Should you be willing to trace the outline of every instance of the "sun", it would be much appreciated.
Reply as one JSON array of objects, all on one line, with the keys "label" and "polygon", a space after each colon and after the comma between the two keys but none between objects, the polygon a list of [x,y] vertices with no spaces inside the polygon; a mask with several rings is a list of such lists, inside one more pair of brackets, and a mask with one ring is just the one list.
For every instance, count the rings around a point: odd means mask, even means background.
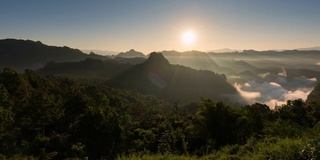
[{"label": "sun", "polygon": [[194,32],[191,31],[187,31],[183,33],[182,38],[183,42],[188,45],[193,44],[195,40],[195,36]]}]

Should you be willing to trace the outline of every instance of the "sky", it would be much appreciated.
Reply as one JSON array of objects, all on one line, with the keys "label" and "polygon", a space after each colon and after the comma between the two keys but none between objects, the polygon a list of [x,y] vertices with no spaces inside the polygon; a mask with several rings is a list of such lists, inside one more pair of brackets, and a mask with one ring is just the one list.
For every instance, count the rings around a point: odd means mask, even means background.
[{"label": "sky", "polygon": [[[226,48],[241,50],[246,49],[262,50],[279,49],[290,49],[320,46],[320,0],[314,0],[89,0],[85,1],[77,0],[2,0],[0,7],[0,39],[12,38],[21,39],[28,39],[41,42],[49,45],[62,46],[67,46],[74,48],[90,50],[128,51],[133,48],[146,54],[154,51],[171,50],[183,51],[192,50],[208,51]],[[195,35],[194,42],[186,44],[181,38],[184,33],[189,31]]]}]

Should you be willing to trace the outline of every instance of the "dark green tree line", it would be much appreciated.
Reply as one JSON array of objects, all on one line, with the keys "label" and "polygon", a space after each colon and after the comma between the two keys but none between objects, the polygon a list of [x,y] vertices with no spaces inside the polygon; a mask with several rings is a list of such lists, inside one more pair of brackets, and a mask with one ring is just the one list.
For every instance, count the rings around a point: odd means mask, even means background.
[{"label": "dark green tree line", "polygon": [[[286,105],[280,106],[275,110],[270,110],[268,106],[259,103],[236,108],[221,101],[217,102],[204,98],[198,103],[191,103],[187,105],[171,104],[152,96],[144,95],[134,91],[112,88],[107,85],[108,83],[102,80],[96,80],[74,79],[50,76],[43,77],[30,70],[20,73],[6,67],[0,74],[0,153],[2,157],[14,159],[18,157],[33,157],[39,159],[57,159],[89,157],[93,159],[98,159],[102,156],[112,159],[119,155],[130,155],[135,153],[148,154],[164,154],[205,156],[218,151],[224,152],[226,147],[233,146],[227,153],[240,155],[251,151],[264,152],[259,145],[266,147],[276,144],[298,144],[300,138],[305,138],[310,145],[305,147],[303,152],[299,153],[300,157],[310,158],[320,155],[312,149],[320,146],[318,142],[319,136],[320,105],[316,102],[304,102],[300,99],[288,101]],[[290,142],[278,140],[288,138]],[[256,140],[256,144],[251,142]]]}]

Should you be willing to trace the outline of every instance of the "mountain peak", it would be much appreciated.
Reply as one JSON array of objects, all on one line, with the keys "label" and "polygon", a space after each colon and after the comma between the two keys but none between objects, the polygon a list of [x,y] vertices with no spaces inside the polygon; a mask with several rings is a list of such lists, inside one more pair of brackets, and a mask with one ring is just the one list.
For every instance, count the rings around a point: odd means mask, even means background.
[{"label": "mountain peak", "polygon": [[145,57],[145,55],[141,52],[135,51],[134,49],[130,49],[130,50],[126,52],[122,52],[117,55],[117,57],[129,58],[140,57]]},{"label": "mountain peak", "polygon": [[227,83],[225,75],[220,75],[210,71],[198,70],[178,65],[171,65],[168,60],[164,57],[162,53],[152,52],[144,63],[136,65],[136,66],[111,80],[110,85],[116,87],[136,90],[149,95],[153,95],[171,102],[175,102],[188,103],[192,101],[197,101],[201,97],[214,98],[216,99],[224,97],[225,95],[229,95],[236,96],[237,92],[235,88],[228,83]]},{"label": "mountain peak", "polygon": [[166,64],[164,65],[170,64],[168,60],[164,57],[162,53],[152,52],[152,54],[151,52],[147,61],[146,61],[147,63],[158,64]]}]

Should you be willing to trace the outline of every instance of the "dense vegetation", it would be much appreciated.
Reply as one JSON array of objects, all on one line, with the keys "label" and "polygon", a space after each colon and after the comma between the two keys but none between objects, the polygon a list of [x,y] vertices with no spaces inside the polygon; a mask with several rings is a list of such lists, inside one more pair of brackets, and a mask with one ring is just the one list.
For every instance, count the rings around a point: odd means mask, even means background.
[{"label": "dense vegetation", "polygon": [[320,153],[320,104],[316,102],[310,102],[306,103],[301,100],[293,100],[275,110],[270,110],[268,106],[258,103],[235,108],[221,101],[215,102],[203,97],[199,103],[191,103],[187,105],[170,104],[151,96],[143,95],[137,92],[110,88],[105,81],[62,78],[51,76],[42,77],[30,70],[20,73],[6,67],[0,74],[0,158],[17,159],[57,159],[90,157],[88,159],[112,158],[124,159],[247,159],[320,159]]},{"label": "dense vegetation", "polygon": [[314,102],[315,101],[320,103],[320,83],[319,83],[308,96],[307,100],[305,101],[310,102]]},{"label": "dense vegetation", "polygon": [[51,62],[47,63],[44,67],[36,71],[41,75],[49,75],[51,74],[59,76],[66,76],[76,78],[90,78],[107,79],[111,79],[129,69],[135,66],[127,63],[122,63],[112,60],[103,60],[87,58],[85,60],[77,62],[63,62],[59,63],[55,62]]}]

